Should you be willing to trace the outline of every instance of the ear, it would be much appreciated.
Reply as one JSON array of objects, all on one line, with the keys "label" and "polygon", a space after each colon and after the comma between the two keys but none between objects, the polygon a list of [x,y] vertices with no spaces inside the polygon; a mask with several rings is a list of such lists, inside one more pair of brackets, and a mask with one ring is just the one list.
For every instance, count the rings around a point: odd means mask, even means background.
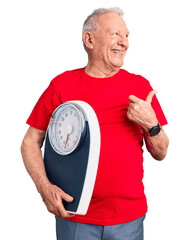
[{"label": "ear", "polygon": [[84,32],[83,35],[83,40],[86,47],[86,48],[91,49],[93,49],[93,38],[94,38],[92,33],[90,32]]}]

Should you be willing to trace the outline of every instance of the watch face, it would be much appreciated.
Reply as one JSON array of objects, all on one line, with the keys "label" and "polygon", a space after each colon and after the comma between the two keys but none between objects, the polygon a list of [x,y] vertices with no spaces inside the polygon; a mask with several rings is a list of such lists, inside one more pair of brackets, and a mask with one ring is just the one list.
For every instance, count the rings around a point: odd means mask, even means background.
[{"label": "watch face", "polygon": [[82,109],[75,105],[75,104],[67,102],[59,106],[54,112],[50,120],[49,126],[48,128],[48,132],[50,143],[53,149],[58,153],[62,155],[66,155],[71,153],[72,152],[76,149],[80,142],[81,138],[85,125],[85,116]]},{"label": "watch face", "polygon": [[161,129],[159,125],[155,127],[150,131],[150,135],[152,136],[155,136],[159,133]]}]

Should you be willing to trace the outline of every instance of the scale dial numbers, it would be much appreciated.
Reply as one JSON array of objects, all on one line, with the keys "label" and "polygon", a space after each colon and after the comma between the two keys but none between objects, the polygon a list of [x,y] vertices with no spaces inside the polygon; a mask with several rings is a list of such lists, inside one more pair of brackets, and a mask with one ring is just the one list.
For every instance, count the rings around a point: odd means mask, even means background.
[{"label": "scale dial numbers", "polygon": [[57,119],[56,130],[57,140],[59,144],[62,149],[65,149],[65,151],[68,151],[73,148],[79,140],[80,132],[80,121],[79,116],[76,111],[75,109],[68,109],[61,115],[60,116],[58,120]]},{"label": "scale dial numbers", "polygon": [[81,109],[79,108],[75,105],[68,102],[59,106],[53,114],[53,119],[52,123],[50,123],[48,130],[50,142],[51,145],[55,151],[62,155],[66,155],[69,154],[75,150],[79,144],[81,140],[82,134],[84,130],[85,122],[85,116]]}]

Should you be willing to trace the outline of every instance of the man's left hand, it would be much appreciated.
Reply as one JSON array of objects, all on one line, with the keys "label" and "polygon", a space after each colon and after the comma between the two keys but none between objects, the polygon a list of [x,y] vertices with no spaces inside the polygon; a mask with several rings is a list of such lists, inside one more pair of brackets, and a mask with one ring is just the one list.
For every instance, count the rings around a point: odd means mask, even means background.
[{"label": "man's left hand", "polygon": [[156,115],[151,105],[152,99],[156,92],[157,91],[153,90],[147,95],[147,97],[145,101],[136,97],[137,96],[131,95],[129,97],[129,101],[130,101],[127,114],[128,118],[134,122],[139,125],[146,131],[147,131],[158,124],[158,119],[157,121]]}]

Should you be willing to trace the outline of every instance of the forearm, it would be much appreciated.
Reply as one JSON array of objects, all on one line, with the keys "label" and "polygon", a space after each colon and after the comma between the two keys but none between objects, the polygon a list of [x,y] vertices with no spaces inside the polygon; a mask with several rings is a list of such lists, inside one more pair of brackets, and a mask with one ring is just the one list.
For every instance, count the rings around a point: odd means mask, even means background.
[{"label": "forearm", "polygon": [[45,131],[40,130],[32,127],[30,127],[27,132],[23,140],[21,147],[21,151],[24,163],[26,168],[28,172],[32,178],[36,186],[38,191],[41,195],[44,202],[49,212],[50,212],[61,218],[65,218],[75,216],[67,212],[64,207],[62,203],[63,199],[68,202],[73,201],[73,197],[70,196],[57,186],[51,184],[47,178],[44,163],[42,156],[41,148],[43,144],[45,137]]},{"label": "forearm", "polygon": [[169,144],[169,142],[168,138],[163,129],[162,127],[161,130],[159,134],[155,136],[149,136],[149,134],[145,132],[145,140],[147,149],[153,157],[157,160],[163,160],[165,157],[167,153],[167,149]]},{"label": "forearm", "polygon": [[23,159],[23,161],[27,170],[29,174],[33,180],[36,186],[38,191],[40,191],[40,188],[44,185],[49,184],[49,181],[46,175],[43,158],[42,156],[41,147],[43,141],[41,139],[41,142],[32,141],[30,137],[26,134],[21,147],[21,151]]}]

